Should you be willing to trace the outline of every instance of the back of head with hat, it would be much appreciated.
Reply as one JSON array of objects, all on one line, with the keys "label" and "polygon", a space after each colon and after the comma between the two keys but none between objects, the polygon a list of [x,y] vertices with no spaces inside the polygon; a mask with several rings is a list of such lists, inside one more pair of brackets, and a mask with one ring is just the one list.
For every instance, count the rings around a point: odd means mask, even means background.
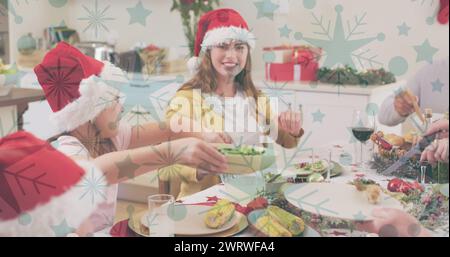
[{"label": "back of head with hat", "polygon": [[194,56],[188,62],[188,68],[193,73],[197,70],[199,63],[198,58],[201,52],[206,50],[209,47],[232,40],[244,42],[248,44],[253,49],[256,43],[255,38],[250,31],[246,22],[238,12],[232,9],[222,8],[224,9],[217,9],[204,14],[199,20],[198,25],[194,48]]},{"label": "back of head with hat", "polygon": [[0,139],[0,236],[64,236],[80,226],[84,220],[88,218],[103,198],[85,196],[87,188],[80,186],[90,178],[102,178],[100,182],[105,186],[97,188],[102,195],[106,187],[106,182],[102,172],[93,165],[85,161],[75,162],[56,150],[46,142],[39,139],[24,131],[12,134]]},{"label": "back of head with hat", "polygon": [[101,62],[83,54],[76,48],[64,42],[61,42],[45,56],[41,64],[37,65],[34,70],[38,80],[45,93],[46,98],[53,112],[51,119],[55,124],[58,132],[65,132],[70,131],[87,122],[94,119],[100,112],[111,104],[116,97],[120,95],[120,90],[110,85],[118,83],[108,83],[109,81],[114,82],[126,82],[126,78],[123,71],[108,62]]}]

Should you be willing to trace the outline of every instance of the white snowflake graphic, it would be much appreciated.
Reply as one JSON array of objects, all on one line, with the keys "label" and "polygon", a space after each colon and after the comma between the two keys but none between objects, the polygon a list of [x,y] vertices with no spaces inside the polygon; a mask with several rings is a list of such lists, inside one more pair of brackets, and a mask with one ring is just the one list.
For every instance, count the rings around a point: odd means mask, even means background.
[{"label": "white snowflake graphic", "polygon": [[106,179],[104,175],[98,176],[96,176],[96,173],[92,168],[89,172],[77,186],[83,188],[83,193],[80,197],[79,199],[81,200],[85,197],[90,197],[91,199],[92,204],[93,204],[97,201],[95,201],[96,197],[100,197],[104,200],[106,200],[106,196],[104,192],[104,191],[107,187],[107,184]]},{"label": "white snowflake graphic", "polygon": [[85,32],[88,30],[93,29],[94,31],[95,38],[99,38],[99,32],[102,30],[109,32],[109,30],[107,26],[106,27],[106,22],[112,21],[116,18],[108,17],[106,14],[110,7],[110,5],[107,6],[101,10],[100,9],[98,4],[98,0],[95,0],[94,9],[90,9],[84,5],[83,4],[83,9],[86,11],[87,15],[86,17],[82,17],[77,19],[83,21],[88,21],[88,24],[84,30],[82,31]]}]

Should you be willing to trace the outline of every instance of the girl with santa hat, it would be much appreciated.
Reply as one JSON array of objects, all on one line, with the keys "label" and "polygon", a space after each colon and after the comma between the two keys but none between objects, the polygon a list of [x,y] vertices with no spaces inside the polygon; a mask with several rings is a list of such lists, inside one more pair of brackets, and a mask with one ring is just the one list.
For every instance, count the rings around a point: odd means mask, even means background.
[{"label": "girl with santa hat", "polygon": [[[137,127],[133,127],[124,122],[120,122],[120,115],[123,108],[121,102],[122,96],[120,86],[112,86],[119,84],[126,85],[125,77],[123,71],[107,62],[101,62],[83,54],[77,49],[66,43],[62,42],[49,52],[41,63],[34,69],[38,80],[45,93],[46,98],[52,110],[51,119],[60,134],[49,140],[61,152],[77,161],[89,161],[101,171],[107,184],[102,199],[99,203],[95,203],[96,209],[80,227],[82,233],[99,231],[111,225],[114,217],[117,197],[117,183],[156,169],[177,163],[197,168],[205,172],[221,172],[227,169],[226,158],[213,147],[200,138],[204,136],[199,133],[175,133],[157,123],[149,123]],[[75,199],[83,196],[71,194]],[[222,137],[217,134],[208,138]],[[65,173],[65,169],[61,169],[62,177]],[[173,139],[184,137],[178,140]]]}]

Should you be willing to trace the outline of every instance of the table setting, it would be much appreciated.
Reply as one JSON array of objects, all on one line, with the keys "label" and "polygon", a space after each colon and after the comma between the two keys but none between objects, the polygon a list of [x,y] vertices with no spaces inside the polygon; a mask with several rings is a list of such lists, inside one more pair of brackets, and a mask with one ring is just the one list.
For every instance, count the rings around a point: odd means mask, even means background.
[{"label": "table setting", "polygon": [[[228,161],[232,164],[227,172],[221,175],[222,183],[186,197],[175,200],[172,196],[156,195],[149,197],[148,210],[131,215],[129,219],[117,223],[110,231],[110,235],[117,236],[221,237],[258,237],[262,236],[313,237],[371,237],[380,235],[358,230],[358,222],[369,222],[373,220],[372,212],[378,208],[389,208],[404,211],[415,217],[421,225],[433,232],[437,236],[449,236],[448,207],[448,183],[438,183],[430,178],[424,179],[424,174],[417,170],[416,179],[378,172],[375,157],[379,153],[376,148],[377,144],[370,140],[370,133],[363,142],[366,156],[361,158],[361,149],[357,145],[334,142],[332,144],[303,151],[293,151],[293,155],[286,157],[283,151],[276,147],[266,149],[248,146],[237,147],[218,145],[219,149],[228,156]],[[151,197],[167,197],[163,210],[152,207]]]}]

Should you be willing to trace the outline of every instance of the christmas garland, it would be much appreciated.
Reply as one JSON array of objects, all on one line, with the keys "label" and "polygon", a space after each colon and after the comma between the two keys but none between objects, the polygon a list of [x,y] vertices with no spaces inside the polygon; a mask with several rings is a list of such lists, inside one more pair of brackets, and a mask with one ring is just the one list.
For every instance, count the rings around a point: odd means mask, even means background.
[{"label": "christmas garland", "polygon": [[348,66],[332,69],[323,67],[318,70],[317,77],[318,80],[323,83],[327,83],[339,85],[360,85],[364,86],[375,85],[383,85],[392,83],[396,82],[395,76],[390,72],[385,71],[383,68],[379,69],[373,69],[360,72]]}]

